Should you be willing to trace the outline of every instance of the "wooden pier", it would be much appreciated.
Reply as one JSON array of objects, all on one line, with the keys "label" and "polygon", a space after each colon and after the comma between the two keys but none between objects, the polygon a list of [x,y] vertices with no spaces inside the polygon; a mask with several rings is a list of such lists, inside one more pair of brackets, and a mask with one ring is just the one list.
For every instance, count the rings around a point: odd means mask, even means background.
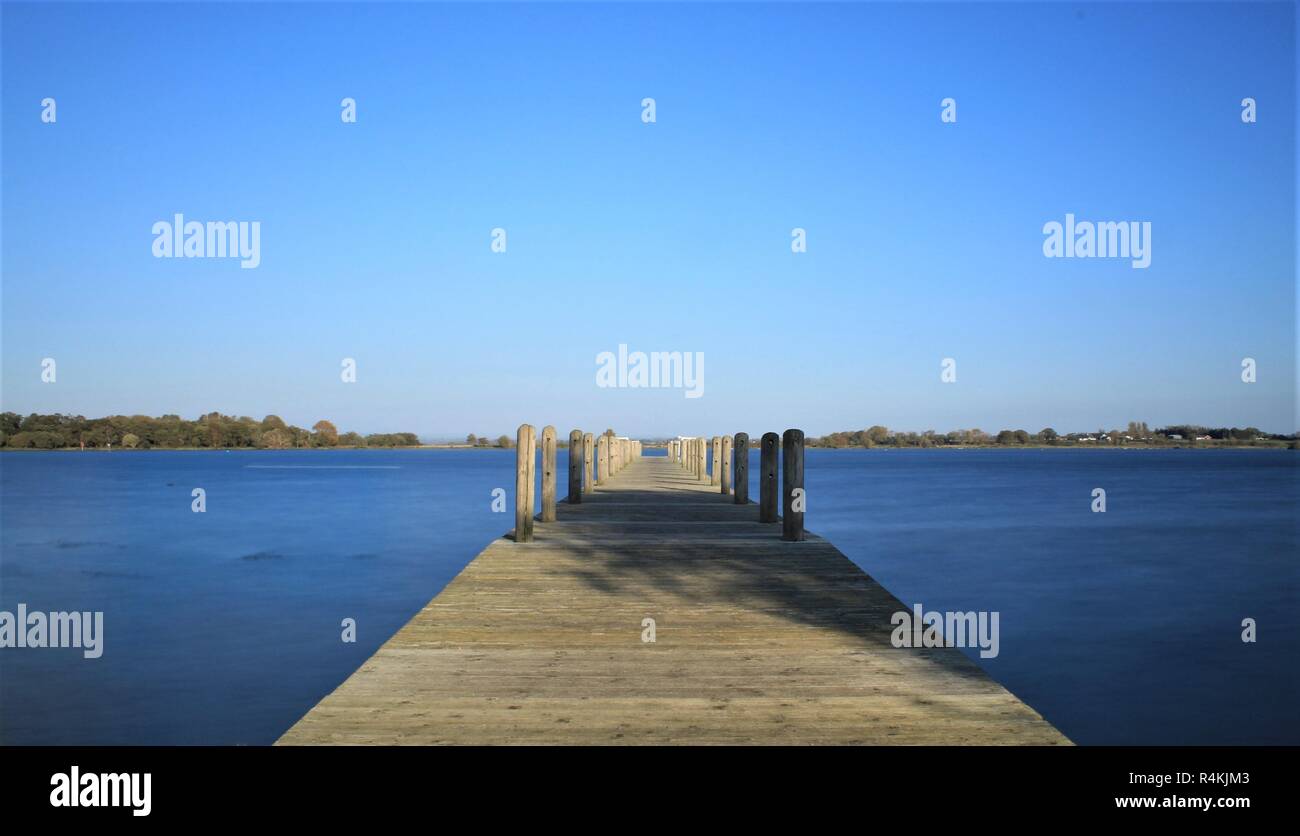
[{"label": "wooden pier", "polygon": [[[728,478],[748,469],[727,464],[707,473],[707,438],[669,442],[669,456],[642,456],[638,442],[572,433],[585,462],[571,464],[568,480],[580,490],[559,504],[545,488],[546,467],[554,480],[554,430],[546,428],[542,453],[543,509],[534,519],[532,472],[519,482],[522,529],[493,542],[355,673],[281,736],[280,744],[1069,744],[1064,736],[955,648],[894,648],[890,615],[909,609],[828,542],[803,530],[799,512],[795,539],[785,519],[760,523],[760,507],[729,491]],[[748,456],[748,438],[742,434],[714,455]],[[520,469],[532,467],[531,437],[521,427]],[[785,449],[799,457],[798,486],[802,489],[802,433],[794,451],[789,432]],[[762,446],[766,471],[779,445],[765,435]]]}]

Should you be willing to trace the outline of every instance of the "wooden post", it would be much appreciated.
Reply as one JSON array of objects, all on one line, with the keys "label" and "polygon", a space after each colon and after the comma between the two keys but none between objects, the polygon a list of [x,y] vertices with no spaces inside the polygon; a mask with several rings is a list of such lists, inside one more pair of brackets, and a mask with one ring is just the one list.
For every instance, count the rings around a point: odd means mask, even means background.
[{"label": "wooden post", "polygon": [[607,483],[610,477],[609,470],[609,438],[605,435],[600,435],[597,441],[598,453],[597,451],[598,462],[597,485],[603,485]]},{"label": "wooden post", "polygon": [[736,504],[748,504],[748,452],[749,438],[747,434],[742,432],[735,435],[733,448],[734,462],[733,470],[734,474],[734,495]]},{"label": "wooden post", "polygon": [[557,434],[554,426],[548,425],[543,429],[541,446],[542,458],[542,499],[541,522],[555,522],[556,516],[556,501],[557,479],[556,469],[557,461]]},{"label": "wooden post", "polygon": [[572,504],[580,504],[581,500],[584,453],[583,433],[576,429],[569,434],[568,463],[568,492],[567,503]]},{"label": "wooden post", "polygon": [[528,431],[528,448],[526,460],[527,468],[527,502],[528,516],[526,522],[529,542],[533,539],[537,502],[536,489],[537,475],[536,470],[537,446],[536,429],[529,424]]},{"label": "wooden post", "polygon": [[777,504],[778,446],[780,439],[776,433],[770,432],[764,434],[761,439],[760,486],[759,521],[763,523],[773,523],[777,521]]},{"label": "wooden post", "polygon": [[720,484],[721,476],[721,449],[720,438],[716,436],[711,438],[711,462],[710,485],[716,486]]},{"label": "wooden post", "polygon": [[724,435],[721,439],[721,465],[720,492],[723,494],[730,494],[732,489],[732,438]]},{"label": "wooden post", "polygon": [[[783,435],[782,468],[783,525],[782,540],[795,542],[804,540],[804,508],[807,501],[804,491],[804,434],[802,430],[788,428]],[[796,490],[798,505],[796,509]]]},{"label": "wooden post", "polygon": [[584,472],[583,491],[588,492],[594,490],[593,478],[594,460],[594,439],[592,433],[584,433],[582,437],[583,464]]},{"label": "wooden post", "polygon": [[532,437],[534,430],[531,425],[523,424],[518,428],[516,453],[517,465],[515,499],[516,511],[515,542],[530,542],[532,538],[532,527],[533,505],[532,501],[533,481],[532,463],[534,451]]}]

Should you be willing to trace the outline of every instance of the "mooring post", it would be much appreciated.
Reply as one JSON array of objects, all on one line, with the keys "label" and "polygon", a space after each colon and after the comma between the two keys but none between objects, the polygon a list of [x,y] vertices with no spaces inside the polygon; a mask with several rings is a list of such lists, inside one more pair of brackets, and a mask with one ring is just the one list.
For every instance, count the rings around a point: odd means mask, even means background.
[{"label": "mooring post", "polygon": [[777,481],[779,465],[778,460],[778,445],[781,439],[775,432],[764,433],[761,439],[760,484],[759,521],[763,523],[773,523],[777,521],[777,502],[778,488]]},{"label": "mooring post", "polygon": [[537,502],[537,440],[535,427],[529,425],[528,432],[528,450],[526,459],[527,469],[527,503],[528,515],[526,523],[529,541],[533,540]]},{"label": "mooring post", "polygon": [[543,428],[541,447],[542,457],[542,499],[541,522],[554,522],[556,518],[557,462],[557,433],[553,426],[549,425]]},{"label": "mooring post", "polygon": [[798,429],[789,429],[784,432],[782,447],[782,480],[783,524],[782,541],[804,541],[804,509],[806,505],[806,495],[804,489],[804,432]]},{"label": "mooring post", "polygon": [[521,424],[517,431],[516,460],[517,465],[515,499],[516,513],[515,538],[516,542],[530,542],[532,535],[532,517],[533,513],[532,494],[533,477],[532,472],[533,449],[532,440],[533,427],[527,424]]},{"label": "mooring post", "polygon": [[582,480],[584,454],[583,431],[575,429],[569,434],[568,461],[568,492],[567,503],[572,504],[581,504]]},{"label": "mooring post", "polygon": [[583,433],[582,438],[583,466],[584,477],[583,486],[583,492],[589,492],[594,489],[593,480],[594,456],[594,439],[592,433]]},{"label": "mooring post", "polygon": [[720,485],[722,494],[731,494],[732,486],[732,436],[723,436],[721,439],[721,476]]},{"label": "mooring post", "polygon": [[748,504],[748,450],[749,438],[747,434],[742,432],[735,435],[734,440],[733,452],[734,496],[736,504]]}]

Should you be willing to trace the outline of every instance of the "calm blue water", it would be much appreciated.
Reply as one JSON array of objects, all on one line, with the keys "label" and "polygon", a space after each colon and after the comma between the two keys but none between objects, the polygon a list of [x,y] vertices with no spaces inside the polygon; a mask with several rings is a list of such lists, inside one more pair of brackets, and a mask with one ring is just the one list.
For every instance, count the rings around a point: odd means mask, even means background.
[{"label": "calm blue water", "polygon": [[[0,609],[104,610],[104,657],[86,661],[77,650],[0,650],[0,743],[269,743],[350,673],[463,567],[487,542],[512,526],[512,514],[491,512],[492,488],[513,489],[513,452],[413,450],[0,454]],[[810,451],[807,458],[808,528],[827,537],[907,603],[935,610],[999,610],[1002,654],[979,663],[1079,743],[1300,743],[1296,662],[1300,657],[1300,609],[1297,605],[1297,459],[1293,453],[1246,451]],[[1256,618],[1260,641],[1242,644],[1240,621]],[[1107,489],[1108,513],[1090,513],[1091,490]],[[207,513],[192,514],[190,490],[207,490]],[[358,642],[340,642],[340,621],[357,620]],[[560,452],[561,487],[568,463]]]}]

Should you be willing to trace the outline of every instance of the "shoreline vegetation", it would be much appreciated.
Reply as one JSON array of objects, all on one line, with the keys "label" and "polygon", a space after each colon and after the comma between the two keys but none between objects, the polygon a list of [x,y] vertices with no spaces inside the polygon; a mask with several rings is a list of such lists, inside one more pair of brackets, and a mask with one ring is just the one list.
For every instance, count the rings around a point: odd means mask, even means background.
[{"label": "shoreline vegetation", "polygon": [[247,416],[235,417],[213,412],[191,421],[170,414],[156,418],[142,415],[105,417],[90,419],[74,415],[30,415],[23,417],[11,412],[0,413],[0,449],[104,449],[315,449],[340,447],[353,448],[387,448],[420,446],[416,433],[376,433],[363,436],[354,432],[340,433],[331,421],[321,419],[309,430],[288,424],[276,415],[268,415],[260,421]]},{"label": "shoreline vegetation", "polygon": [[[470,433],[463,442],[421,442],[416,433],[340,433],[331,421],[319,420],[310,430],[290,425],[274,414],[259,420],[245,416],[228,416],[213,412],[191,421],[172,414],[155,418],[141,415],[94,418],[63,414],[22,416],[12,412],[0,413],[0,450],[106,450],[367,449],[514,449],[514,438],[502,434],[495,439]],[[946,433],[893,431],[879,424],[863,430],[838,432],[806,439],[809,447],[828,449],[1062,449],[1128,448],[1133,449],[1300,449],[1300,432],[1287,435],[1266,433],[1253,427],[1209,428],[1196,425],[1172,425],[1151,431],[1145,422],[1130,422],[1126,429],[1060,433],[1049,427],[1032,434],[1023,430],[1003,430],[993,434],[977,429],[959,430]],[[645,439],[646,446],[661,446],[665,440]],[[559,448],[567,448],[567,439],[557,439]],[[749,436],[755,445],[761,433]],[[612,428],[603,434],[613,436]]]},{"label": "shoreline vegetation", "polygon": [[833,449],[882,447],[894,449],[907,448],[1107,448],[1247,448],[1300,449],[1300,432],[1287,435],[1267,433],[1253,427],[1228,427],[1210,428],[1192,424],[1173,425],[1153,430],[1144,422],[1129,422],[1126,429],[1099,429],[1094,432],[1059,433],[1049,426],[1034,434],[1023,430],[1002,430],[993,435],[977,428],[937,434],[933,429],[921,433],[894,431],[879,425],[857,431],[843,431],[807,440],[807,446]]}]

